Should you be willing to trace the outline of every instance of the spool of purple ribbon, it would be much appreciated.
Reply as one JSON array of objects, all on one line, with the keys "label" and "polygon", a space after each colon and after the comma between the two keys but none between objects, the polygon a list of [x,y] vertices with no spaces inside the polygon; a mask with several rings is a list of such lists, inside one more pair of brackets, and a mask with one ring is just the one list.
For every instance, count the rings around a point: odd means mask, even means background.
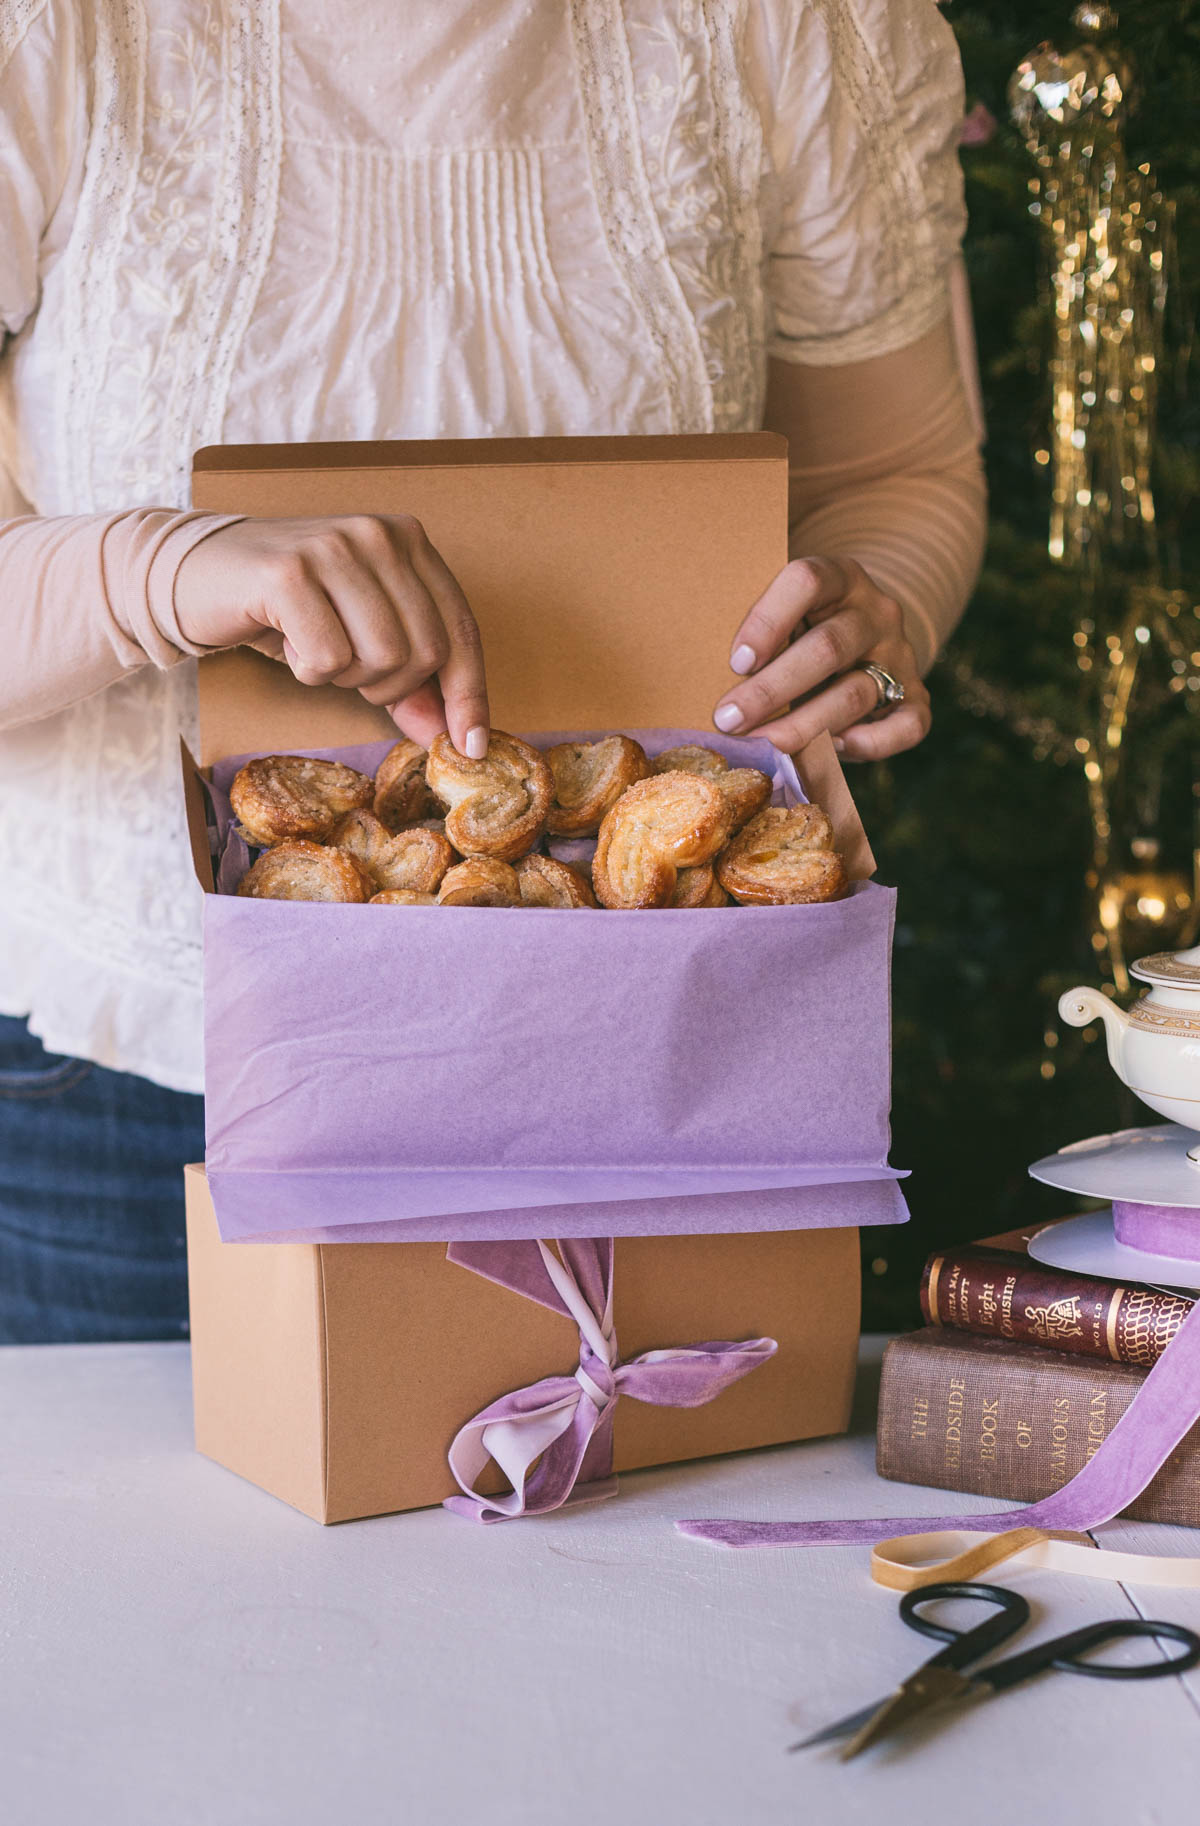
[{"label": "spool of purple ribbon", "polygon": [[1200,1261],[1200,1211],[1184,1208],[1114,1201],[1112,1207],[1115,1240],[1124,1246],[1157,1256],[1172,1258],[1178,1261]]}]

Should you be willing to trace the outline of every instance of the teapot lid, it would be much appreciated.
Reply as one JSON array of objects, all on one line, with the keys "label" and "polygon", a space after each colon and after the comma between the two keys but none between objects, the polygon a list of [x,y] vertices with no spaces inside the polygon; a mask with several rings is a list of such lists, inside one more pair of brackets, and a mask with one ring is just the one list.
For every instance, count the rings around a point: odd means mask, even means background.
[{"label": "teapot lid", "polygon": [[1176,952],[1161,952],[1144,957],[1130,966],[1130,974],[1147,983],[1200,989],[1200,945]]}]

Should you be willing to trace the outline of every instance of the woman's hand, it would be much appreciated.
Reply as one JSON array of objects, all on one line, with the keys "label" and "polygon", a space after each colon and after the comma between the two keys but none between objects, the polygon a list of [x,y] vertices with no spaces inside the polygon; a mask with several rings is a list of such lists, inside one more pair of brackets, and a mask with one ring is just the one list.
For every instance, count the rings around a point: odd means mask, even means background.
[{"label": "woman's hand", "polygon": [[201,541],[182,562],[175,580],[175,610],[181,633],[193,645],[220,648],[246,645],[285,661],[302,684],[332,684],[359,691],[370,703],[385,706],[402,732],[425,746],[447,728],[456,749],[470,758],[482,758],[487,749],[490,719],[479,630],[458,584],[417,520],[407,515],[334,518],[250,519],[222,528]]},{"label": "woman's hand", "polygon": [[[877,587],[858,563],[846,558],[810,557],[793,560],[774,580],[747,615],[734,640],[730,666],[747,679],[724,696],[714,712],[714,724],[725,733],[766,737],[782,752],[797,753],[825,729],[833,734],[836,748],[851,760],[874,760],[906,750],[921,741],[931,726],[930,697],[920,678],[915,654],[904,633],[900,607]],[[859,669],[868,660],[880,666],[904,686],[905,702],[875,721],[879,693],[873,679]]]}]

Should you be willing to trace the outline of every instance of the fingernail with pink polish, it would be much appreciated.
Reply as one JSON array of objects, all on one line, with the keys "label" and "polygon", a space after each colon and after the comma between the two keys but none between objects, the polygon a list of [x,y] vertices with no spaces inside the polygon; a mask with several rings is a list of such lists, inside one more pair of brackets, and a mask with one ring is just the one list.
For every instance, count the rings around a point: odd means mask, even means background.
[{"label": "fingernail with pink polish", "polygon": [[730,703],[722,706],[715,711],[713,720],[716,727],[726,733],[730,733],[742,726],[745,720],[743,714],[735,704]]},{"label": "fingernail with pink polish", "polygon": [[488,730],[482,726],[474,726],[468,731],[465,742],[465,753],[467,758],[474,760],[483,760],[486,756],[489,744]]},{"label": "fingernail with pink polish", "polygon": [[753,648],[746,644],[741,644],[733,652],[730,659],[730,668],[737,673],[743,675],[750,673],[754,668],[757,662],[757,657]]}]

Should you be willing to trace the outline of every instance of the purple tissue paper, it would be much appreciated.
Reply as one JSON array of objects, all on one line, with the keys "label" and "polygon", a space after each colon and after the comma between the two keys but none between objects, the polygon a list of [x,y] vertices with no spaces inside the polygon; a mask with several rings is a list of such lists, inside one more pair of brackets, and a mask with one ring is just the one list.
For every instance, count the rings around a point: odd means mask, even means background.
[{"label": "purple tissue paper", "polygon": [[[378,1240],[693,1233],[905,1221],[906,1211],[889,1162],[889,976],[895,893],[874,883],[858,883],[843,902],[811,906],[643,911],[389,907],[241,900],[232,891],[246,855],[230,825],[227,788],[243,756],[214,769],[218,893],[205,897],[206,1167],[224,1239]],[[697,740],[773,775],[778,803],[803,798],[792,764],[765,744],[684,731],[635,732],[649,753]],[[389,745],[310,751],[373,771]]]}]

